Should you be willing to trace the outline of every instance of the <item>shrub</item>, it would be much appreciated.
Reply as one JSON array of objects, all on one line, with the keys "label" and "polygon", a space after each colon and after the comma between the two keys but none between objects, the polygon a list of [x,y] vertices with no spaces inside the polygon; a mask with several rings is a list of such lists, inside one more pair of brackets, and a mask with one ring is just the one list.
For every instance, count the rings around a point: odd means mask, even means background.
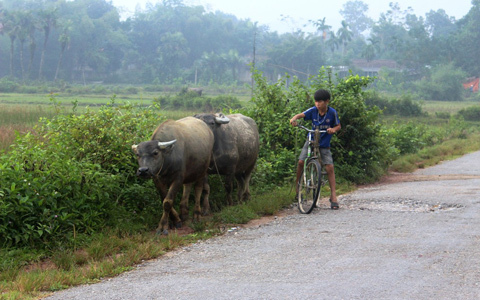
[{"label": "shrub", "polygon": [[138,108],[131,106],[103,106],[96,112],[89,110],[83,115],[59,115],[52,119],[42,119],[35,129],[36,133],[19,136],[9,152],[0,157],[0,244],[10,246],[51,247],[57,243],[72,241],[78,233],[90,233],[106,226],[124,225],[132,221],[145,222],[145,226],[154,226],[161,209],[160,201],[150,181],[139,181],[135,175],[137,164],[130,148],[132,144],[148,139],[154,129],[162,120],[154,107]]},{"label": "shrub", "polygon": [[464,71],[450,63],[446,65],[440,65],[433,68],[429,76],[426,77],[415,84],[416,88],[424,99],[446,101],[462,101],[464,93],[462,83],[463,79],[467,77]]},{"label": "shrub", "polygon": [[419,116],[424,115],[420,104],[413,101],[411,95],[403,95],[398,98],[388,99],[380,97],[378,93],[374,92],[370,92],[365,94],[365,102],[369,107],[376,106],[382,110],[384,115],[396,115],[409,117],[414,116]]},{"label": "shrub", "polygon": [[480,106],[476,105],[478,106],[473,106],[462,109],[457,113],[465,119],[463,120],[470,121],[476,121],[480,120]]},{"label": "shrub", "polygon": [[6,77],[0,79],[0,92],[9,93],[13,92],[20,86],[17,83],[11,80],[10,80]]},{"label": "shrub", "polygon": [[256,85],[255,94],[251,105],[245,110],[245,114],[255,119],[259,128],[261,146],[259,162],[256,167],[261,169],[255,181],[265,182],[271,184],[283,182],[288,175],[293,176],[296,160],[294,156],[295,150],[301,148],[305,139],[305,134],[297,135],[297,129],[292,127],[288,121],[292,116],[314,105],[314,101],[310,97],[318,88],[326,88],[330,90],[332,95],[331,106],[338,110],[342,125],[342,129],[340,133],[332,138],[333,153],[339,175],[351,182],[358,183],[373,181],[383,174],[391,160],[389,156],[391,153],[381,134],[381,126],[376,122],[380,113],[379,108],[368,108],[365,104],[363,89],[372,82],[372,78],[355,76],[339,79],[336,87],[327,78],[326,70],[322,69],[317,76],[312,78],[309,86],[300,83],[295,77],[292,84],[287,89],[285,80],[281,80],[273,84],[268,84],[266,79],[258,72],[254,73]]}]

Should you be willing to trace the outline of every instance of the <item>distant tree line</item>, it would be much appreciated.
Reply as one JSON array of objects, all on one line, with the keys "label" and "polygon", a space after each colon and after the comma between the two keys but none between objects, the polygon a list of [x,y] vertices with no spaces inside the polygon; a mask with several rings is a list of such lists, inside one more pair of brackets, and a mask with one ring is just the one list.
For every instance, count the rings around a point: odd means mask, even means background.
[{"label": "distant tree line", "polygon": [[398,3],[390,3],[390,9],[374,21],[367,16],[368,5],[359,0],[346,2],[340,12],[344,19],[337,30],[333,30],[325,18],[309,21],[317,29],[311,34],[298,29],[281,34],[255,22],[218,11],[209,13],[203,6],[188,6],[181,0],[166,0],[137,11],[130,17],[122,19],[118,9],[109,0],[0,0],[0,78],[22,82],[41,81],[89,82],[155,84],[233,84],[250,81],[249,65],[253,64],[269,78],[275,80],[287,72],[302,78],[317,73],[321,66],[352,66],[352,60],[362,58],[366,60],[389,59],[401,66],[404,74],[382,74],[390,81],[415,81],[428,77],[437,66],[447,65],[454,70],[461,70],[463,76],[478,76],[480,72],[480,29],[480,0],[472,0],[472,7],[464,17],[458,20],[447,15],[444,10],[430,11],[424,17],[415,15],[409,10],[402,10]]}]

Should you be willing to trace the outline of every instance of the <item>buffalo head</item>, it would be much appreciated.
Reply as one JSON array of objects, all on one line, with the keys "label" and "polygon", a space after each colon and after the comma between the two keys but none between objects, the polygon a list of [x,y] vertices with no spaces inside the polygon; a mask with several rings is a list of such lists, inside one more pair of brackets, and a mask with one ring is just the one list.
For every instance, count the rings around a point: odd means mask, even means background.
[{"label": "buffalo head", "polygon": [[171,150],[175,144],[176,140],[165,142],[161,142],[154,140],[150,140],[152,141],[143,142],[137,145],[132,145],[132,150],[136,155],[138,160],[139,166],[137,172],[137,176],[145,178],[149,178],[154,176],[158,176],[162,170],[164,163],[165,165],[166,156]]},{"label": "buffalo head", "polygon": [[214,114],[210,114],[204,113],[206,114],[197,114],[193,116],[205,122],[212,130],[218,125],[226,124],[230,122],[230,119],[224,115],[220,113]]}]

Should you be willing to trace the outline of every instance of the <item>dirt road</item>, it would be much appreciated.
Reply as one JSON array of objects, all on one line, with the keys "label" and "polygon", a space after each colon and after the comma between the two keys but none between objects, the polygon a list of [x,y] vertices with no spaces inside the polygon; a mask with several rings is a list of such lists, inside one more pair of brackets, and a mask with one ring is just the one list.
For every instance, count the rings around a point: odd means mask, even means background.
[{"label": "dirt road", "polygon": [[310,215],[301,215],[294,210],[265,224],[232,231],[226,235],[187,247],[159,259],[140,266],[134,271],[93,285],[79,287],[56,293],[48,299],[437,299],[480,299],[480,151],[409,175],[398,175],[395,180],[363,188],[340,198],[341,210],[335,211],[328,209],[325,202]]}]

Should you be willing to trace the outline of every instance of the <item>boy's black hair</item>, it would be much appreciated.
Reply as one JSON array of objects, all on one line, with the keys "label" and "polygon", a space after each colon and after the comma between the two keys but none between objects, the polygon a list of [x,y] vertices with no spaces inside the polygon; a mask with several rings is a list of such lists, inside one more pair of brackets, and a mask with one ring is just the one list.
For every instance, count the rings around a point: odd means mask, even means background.
[{"label": "boy's black hair", "polygon": [[323,101],[330,100],[331,95],[330,95],[329,91],[328,91],[324,89],[320,89],[315,92],[314,97],[315,101]]}]

